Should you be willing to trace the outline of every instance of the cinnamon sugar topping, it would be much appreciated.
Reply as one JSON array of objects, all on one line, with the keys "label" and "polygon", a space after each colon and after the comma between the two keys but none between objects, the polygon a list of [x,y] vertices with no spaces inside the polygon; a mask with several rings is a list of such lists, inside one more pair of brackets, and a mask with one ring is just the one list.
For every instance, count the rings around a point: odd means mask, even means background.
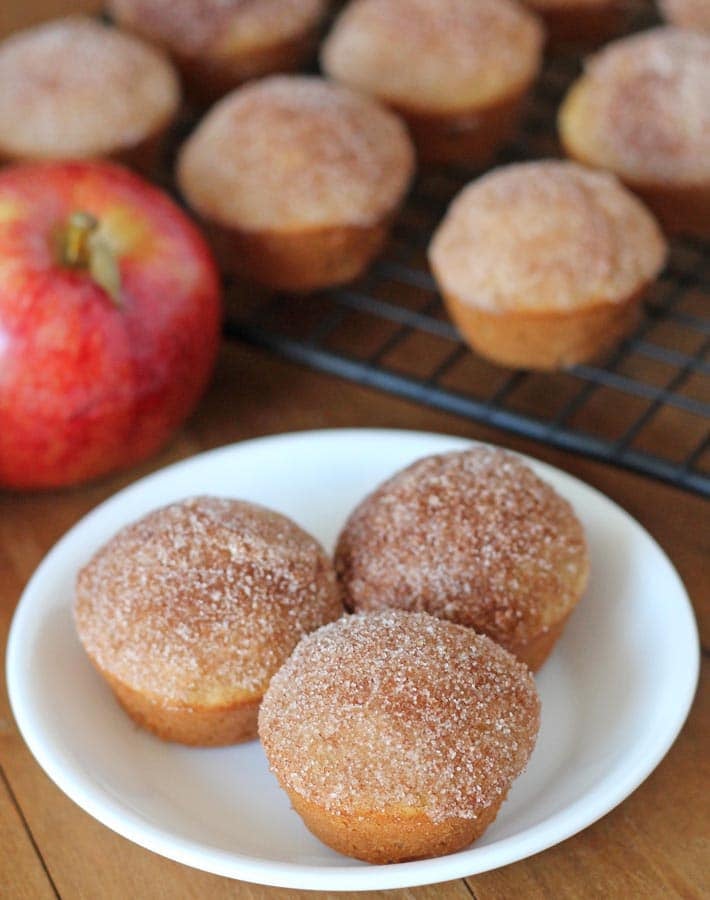
[{"label": "cinnamon sugar topping", "polygon": [[564,617],[574,606],[585,587],[588,565],[584,532],[570,505],[514,454],[481,445],[467,451],[427,457],[400,472],[363,501],[351,515],[341,534],[334,558],[346,605],[362,612],[386,606],[424,611],[483,631],[510,649],[531,639]]},{"label": "cinnamon sugar topping", "polygon": [[654,29],[611,43],[589,60],[583,77],[572,90],[562,109],[561,120],[563,141],[581,158],[610,169],[631,182],[706,184],[710,174],[710,36],[687,30],[667,27]]},{"label": "cinnamon sugar topping", "polygon": [[423,614],[389,610],[372,615],[345,617],[305,638],[271,683],[261,707],[258,730],[272,768],[284,787],[335,814],[366,815],[401,806],[426,813],[434,823],[454,817],[472,819],[507,793],[512,781],[524,768],[534,745],[539,725],[539,702],[532,677],[525,666],[492,642],[468,629]]},{"label": "cinnamon sugar topping", "polygon": [[19,158],[82,158],[108,154],[132,147],[160,131],[175,114],[179,101],[179,81],[171,65],[158,50],[127,34],[82,16],[73,16],[46,23],[13,35],[0,44],[0,153]]},{"label": "cinnamon sugar topping", "polygon": [[100,668],[135,690],[180,705],[227,702],[261,695],[272,675],[304,634],[342,614],[331,564],[317,542],[286,517],[253,504],[222,498],[200,497],[169,505],[124,528],[100,550],[78,575],[75,610],[78,631],[87,652]]},{"label": "cinnamon sugar topping", "polygon": [[189,57],[220,50],[226,54],[230,50],[255,48],[289,39],[316,25],[325,12],[326,0],[170,0],[109,0],[109,9],[123,25],[128,25],[180,55]]},{"label": "cinnamon sugar topping", "polygon": [[[570,11],[583,8],[588,9],[598,8],[602,10],[610,6],[610,0],[523,0],[525,5],[537,11],[560,10],[565,10]],[[625,0],[618,4],[621,6]]]},{"label": "cinnamon sugar topping", "polygon": [[414,158],[410,141],[399,119],[366,97],[314,77],[273,76],[247,85],[218,102],[183,148],[179,162],[179,181],[189,200],[200,213],[223,224],[249,229],[288,229],[338,225],[371,225],[390,213],[404,195],[413,172]]},{"label": "cinnamon sugar topping", "polygon": [[706,0],[660,0],[659,4],[664,17],[674,24],[682,27],[693,28],[710,32],[710,3]]},{"label": "cinnamon sugar topping", "polygon": [[442,290],[473,306],[494,312],[564,310],[625,301],[655,276],[664,264],[666,247],[658,225],[642,204],[610,174],[587,169],[574,163],[550,160],[511,165],[497,169],[471,183],[456,197],[430,245],[430,261]]},{"label": "cinnamon sugar topping", "polygon": [[340,15],[322,50],[322,66],[330,76],[405,109],[438,112],[463,110],[493,102],[527,85],[537,73],[544,33],[536,18],[518,4],[505,0],[352,0]]}]

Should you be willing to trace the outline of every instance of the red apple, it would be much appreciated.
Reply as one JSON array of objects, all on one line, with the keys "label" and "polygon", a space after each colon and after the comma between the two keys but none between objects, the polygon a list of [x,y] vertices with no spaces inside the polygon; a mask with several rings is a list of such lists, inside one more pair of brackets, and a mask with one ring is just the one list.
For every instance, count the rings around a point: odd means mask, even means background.
[{"label": "red apple", "polygon": [[78,483],[133,464],[157,451],[193,409],[210,377],[217,352],[220,324],[220,289],[215,265],[205,242],[189,219],[165,194],[122,167],[104,161],[16,165],[0,171],[0,488],[46,488]]}]

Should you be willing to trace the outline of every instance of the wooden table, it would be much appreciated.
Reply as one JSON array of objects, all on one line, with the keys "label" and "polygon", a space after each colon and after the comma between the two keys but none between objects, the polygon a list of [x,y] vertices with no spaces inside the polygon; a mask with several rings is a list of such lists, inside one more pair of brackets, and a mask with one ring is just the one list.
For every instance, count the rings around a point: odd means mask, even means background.
[{"label": "wooden table", "polygon": [[[707,572],[707,505],[699,498],[634,475],[535,445],[305,370],[238,344],[223,349],[215,381],[199,410],[167,450],[147,466],[94,486],[61,493],[30,495],[0,495],[0,628],[4,639],[21,589],[46,551],[73,523],[100,501],[141,475],[201,450],[254,436],[298,429],[365,425],[428,429],[495,441],[533,454],[587,480],[623,506],[648,529],[672,557],[696,604],[706,645],[710,637]],[[586,831],[529,860],[458,883],[391,893],[391,897],[465,899],[471,893],[480,900],[522,897],[585,898],[654,898],[710,896],[707,835],[708,747],[710,716],[710,661],[705,657],[700,691],[684,731],[662,764],[626,802]],[[5,693],[0,700],[0,759],[3,781],[0,785],[0,896],[38,898],[56,893],[65,898],[203,897],[266,898],[297,897],[301,894],[233,882],[182,867],[131,844],[91,819],[54,787],[30,756],[13,722]]]},{"label": "wooden table", "polygon": [[[209,448],[255,436],[301,429],[349,426],[384,426],[438,431],[496,442],[535,455],[588,481],[627,509],[663,546],[677,566],[695,604],[705,649],[699,692],[688,721],[672,750],[648,780],[623,804],[582,833],[537,856],[502,869],[444,885],[400,891],[353,894],[364,899],[378,897],[445,900],[529,898],[710,898],[710,855],[708,817],[710,722],[710,621],[708,571],[708,507],[700,498],[633,474],[553,450],[288,364],[242,345],[225,345],[214,381],[196,415],[162,454],[140,469],[82,489],[33,495],[0,494],[0,640],[4,646],[12,614],[24,585],[50,546],[88,510],[131,481],[171,462]],[[29,754],[12,719],[3,680],[0,709],[0,896],[10,898],[155,898],[224,897],[263,900],[280,898],[348,896],[270,889],[208,875],[161,858],[121,838],[82,812],[49,781]],[[57,0],[2,1],[0,12],[0,33],[59,10],[97,5]]]}]

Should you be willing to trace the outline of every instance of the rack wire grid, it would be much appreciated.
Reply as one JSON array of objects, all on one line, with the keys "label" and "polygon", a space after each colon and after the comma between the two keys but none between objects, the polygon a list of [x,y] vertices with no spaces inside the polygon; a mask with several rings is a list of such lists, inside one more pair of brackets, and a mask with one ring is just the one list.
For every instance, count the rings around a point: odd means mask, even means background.
[{"label": "rack wire grid", "polygon": [[[354,284],[306,297],[279,295],[250,301],[235,290],[229,300],[225,334],[269,349],[293,361],[448,412],[649,475],[710,497],[710,399],[708,349],[710,342],[710,247],[700,240],[673,240],[668,266],[645,300],[645,315],[633,334],[605,357],[552,374],[508,370],[486,362],[469,350],[447,317],[426,262],[425,247],[451,199],[476,173],[458,167],[421,174],[397,223],[385,252],[363,279]],[[561,98],[579,71],[579,58],[560,56],[547,62],[518,140],[501,154],[497,163],[561,155],[556,140],[555,117]]]}]

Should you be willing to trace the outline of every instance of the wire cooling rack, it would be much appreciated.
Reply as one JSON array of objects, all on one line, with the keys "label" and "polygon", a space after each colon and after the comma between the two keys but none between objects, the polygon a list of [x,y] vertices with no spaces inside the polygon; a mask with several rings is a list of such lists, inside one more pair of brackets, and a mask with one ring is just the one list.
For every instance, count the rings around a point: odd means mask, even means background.
[{"label": "wire cooling rack", "polygon": [[[710,247],[701,241],[680,240],[673,242],[669,265],[646,299],[644,319],[633,334],[606,357],[551,375],[508,370],[488,363],[471,353],[447,318],[426,262],[425,251],[430,237],[454,194],[477,173],[451,168],[419,177],[385,253],[362,281],[309,297],[279,295],[254,302],[232,293],[225,334],[271,349],[291,360],[464,417],[643,473],[710,497],[710,398],[708,350],[710,339]],[[560,155],[555,136],[555,115],[564,92],[579,71],[578,59],[559,56],[548,63],[532,100],[520,138],[500,156],[498,163]]]}]

